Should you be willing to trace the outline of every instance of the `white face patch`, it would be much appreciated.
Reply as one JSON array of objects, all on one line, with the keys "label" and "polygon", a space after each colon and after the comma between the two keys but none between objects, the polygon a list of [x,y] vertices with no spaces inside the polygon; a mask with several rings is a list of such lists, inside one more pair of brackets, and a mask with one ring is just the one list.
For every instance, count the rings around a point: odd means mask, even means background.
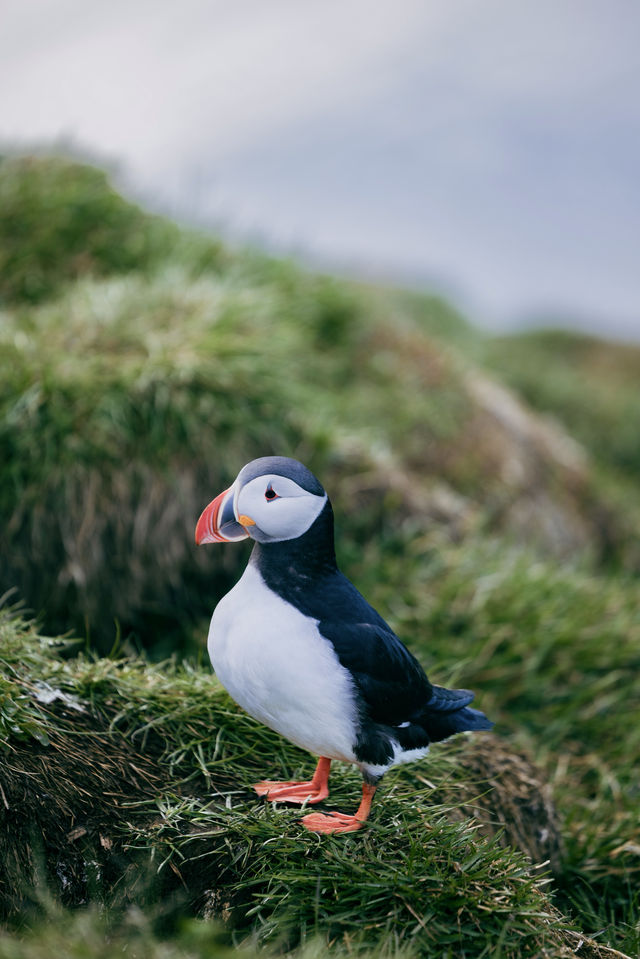
[{"label": "white face patch", "polygon": [[[306,491],[291,479],[275,474],[267,474],[251,480],[239,490],[235,492],[234,506],[236,517],[247,516],[254,522],[260,532],[271,542],[275,542],[298,538],[309,529],[324,507],[328,495],[319,496]],[[254,537],[253,527],[247,526],[247,532]]]}]

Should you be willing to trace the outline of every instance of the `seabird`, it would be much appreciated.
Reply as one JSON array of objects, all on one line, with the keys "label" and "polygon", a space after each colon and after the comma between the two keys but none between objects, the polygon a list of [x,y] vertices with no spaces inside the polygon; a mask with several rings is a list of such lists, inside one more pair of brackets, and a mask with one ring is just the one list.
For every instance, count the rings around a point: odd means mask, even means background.
[{"label": "seabird", "polygon": [[483,713],[469,706],[475,695],[467,690],[451,690],[430,683],[420,664],[337,566],[334,545],[334,523],[331,502],[319,481],[302,463],[284,456],[257,458],[243,467],[232,486],[218,495],[201,513],[195,532],[196,544],[242,541],[249,537],[255,542],[246,570],[237,584],[221,599],[214,611],[208,637],[208,649],[215,674],[236,702],[250,715],[320,759],[312,779],[305,782],[262,781],[253,786],[258,794],[273,802],[316,804],[327,798],[331,760],[356,764],[363,778],[362,799],[355,814],[312,812],[301,820],[307,829],[320,833],[352,832],[360,828],[369,814],[377,784],[390,767],[425,757],[431,744],[467,730],[485,730],[494,726]]}]

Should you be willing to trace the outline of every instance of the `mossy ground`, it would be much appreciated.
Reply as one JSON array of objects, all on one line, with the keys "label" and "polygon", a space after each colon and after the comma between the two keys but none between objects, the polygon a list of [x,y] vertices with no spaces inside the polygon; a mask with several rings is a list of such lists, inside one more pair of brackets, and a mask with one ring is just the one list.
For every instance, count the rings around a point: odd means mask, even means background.
[{"label": "mossy ground", "polygon": [[[273,943],[291,950],[308,941],[335,942],[339,952],[404,951],[417,955],[564,955],[572,928],[554,906],[546,880],[532,869],[532,860],[518,851],[516,804],[509,809],[508,797],[514,794],[514,765],[499,785],[504,744],[482,747],[466,736],[435,750],[428,766],[390,774],[366,832],[353,837],[320,838],[301,829],[299,810],[272,807],[255,798],[249,784],[263,775],[305,775],[310,758],[240,713],[207,671],[174,665],[59,656],[65,645],[39,638],[33,629],[8,612],[3,619],[3,673],[14,694],[2,703],[19,704],[4,723],[2,856],[8,871],[0,889],[7,918],[29,914],[53,888],[68,906],[100,901],[126,917],[133,905],[157,916],[158,927],[173,936],[178,915],[196,914],[228,923],[236,942]],[[333,775],[332,807],[349,808],[357,802],[358,776],[338,766]],[[543,785],[526,762],[517,802],[535,804]],[[556,828],[544,812],[524,830]]]}]

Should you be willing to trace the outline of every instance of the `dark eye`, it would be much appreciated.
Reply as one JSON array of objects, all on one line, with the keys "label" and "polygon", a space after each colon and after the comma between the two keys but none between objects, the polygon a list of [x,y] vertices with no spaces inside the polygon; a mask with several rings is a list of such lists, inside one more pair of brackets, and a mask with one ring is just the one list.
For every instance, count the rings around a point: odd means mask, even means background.
[{"label": "dark eye", "polygon": [[273,488],[270,483],[265,493],[265,497],[268,502],[280,497]]}]

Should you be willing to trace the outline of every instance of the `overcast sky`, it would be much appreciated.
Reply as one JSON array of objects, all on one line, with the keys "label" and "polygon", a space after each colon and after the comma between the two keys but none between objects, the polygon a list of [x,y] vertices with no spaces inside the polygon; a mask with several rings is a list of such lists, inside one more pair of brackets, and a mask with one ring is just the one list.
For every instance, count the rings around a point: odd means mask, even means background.
[{"label": "overcast sky", "polygon": [[450,288],[471,317],[493,325],[516,324],[530,316],[558,317],[604,333],[640,340],[640,2],[636,0],[248,0],[16,0],[4,3],[0,36],[0,137],[4,144],[29,145],[63,139],[119,165],[123,182],[150,202],[183,218],[220,225],[231,235],[260,237],[270,244],[364,273]]}]

